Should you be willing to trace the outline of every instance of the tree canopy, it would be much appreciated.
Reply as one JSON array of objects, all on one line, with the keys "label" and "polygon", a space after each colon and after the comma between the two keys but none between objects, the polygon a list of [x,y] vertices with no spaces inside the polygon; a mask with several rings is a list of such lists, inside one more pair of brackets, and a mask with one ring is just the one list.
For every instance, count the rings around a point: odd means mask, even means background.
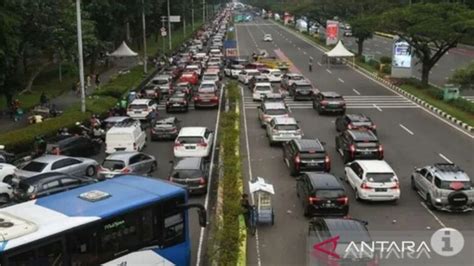
[{"label": "tree canopy", "polygon": [[457,84],[461,86],[461,89],[474,89],[474,63],[470,64],[464,68],[457,69],[454,73],[450,79],[450,82]]}]

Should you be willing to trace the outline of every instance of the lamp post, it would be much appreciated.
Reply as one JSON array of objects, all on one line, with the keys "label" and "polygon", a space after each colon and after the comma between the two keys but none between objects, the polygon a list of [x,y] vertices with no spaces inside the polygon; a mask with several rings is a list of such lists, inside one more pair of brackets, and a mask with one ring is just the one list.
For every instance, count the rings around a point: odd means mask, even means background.
[{"label": "lamp post", "polygon": [[192,27],[193,31],[195,29],[194,20],[194,0],[191,0],[191,9],[192,23]]},{"label": "lamp post", "polygon": [[147,53],[146,36],[146,26],[145,15],[145,11],[144,0],[142,0],[142,20],[143,36],[144,54],[144,73],[147,73]]},{"label": "lamp post", "polygon": [[169,51],[170,53],[172,49],[171,40],[172,37],[170,36],[172,35],[171,33],[171,29],[170,12],[170,0],[167,0],[167,7],[168,23],[168,35],[169,33],[168,38],[169,47]]},{"label": "lamp post", "polygon": [[85,93],[84,82],[84,74],[83,53],[82,36],[81,17],[81,13],[80,0],[76,0],[76,7],[77,27],[78,49],[79,72],[80,76],[81,99],[81,112],[85,113],[86,109]]}]

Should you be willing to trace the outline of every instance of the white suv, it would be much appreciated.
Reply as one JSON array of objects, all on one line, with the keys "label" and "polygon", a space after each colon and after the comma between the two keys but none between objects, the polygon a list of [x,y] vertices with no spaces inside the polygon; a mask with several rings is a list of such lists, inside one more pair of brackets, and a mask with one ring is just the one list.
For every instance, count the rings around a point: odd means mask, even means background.
[{"label": "white suv", "polygon": [[269,81],[273,83],[274,82],[278,83],[281,82],[282,76],[283,75],[281,70],[277,69],[263,69],[265,70],[261,70],[262,75],[268,77]]},{"label": "white suv", "polygon": [[154,118],[153,116],[157,110],[157,105],[153,100],[149,99],[134,99],[129,105],[127,111],[127,115],[132,118],[134,119],[143,120],[149,120]]},{"label": "white suv", "polygon": [[247,85],[252,77],[260,75],[260,72],[256,69],[245,69],[239,73],[238,77],[238,81],[242,82],[243,84]]},{"label": "white suv", "polygon": [[293,139],[301,139],[303,135],[302,131],[297,122],[295,118],[291,117],[276,117],[271,120],[266,129],[267,137],[268,137],[270,146],[277,142],[284,142],[289,141]]},{"label": "white suv", "polygon": [[271,84],[266,82],[262,82],[260,83],[256,83],[253,89],[253,93],[252,95],[253,101],[259,101],[263,99],[264,95],[269,94],[270,94],[273,92]]},{"label": "white suv", "polygon": [[396,202],[400,197],[400,190],[399,181],[396,174],[389,164],[383,160],[357,160],[349,163],[345,166],[345,172],[347,180],[350,185],[355,191],[356,199],[359,200],[382,201],[392,201]]},{"label": "white suv", "polygon": [[205,127],[182,127],[175,141],[174,146],[174,157],[209,157],[211,154],[213,137],[213,132]]}]

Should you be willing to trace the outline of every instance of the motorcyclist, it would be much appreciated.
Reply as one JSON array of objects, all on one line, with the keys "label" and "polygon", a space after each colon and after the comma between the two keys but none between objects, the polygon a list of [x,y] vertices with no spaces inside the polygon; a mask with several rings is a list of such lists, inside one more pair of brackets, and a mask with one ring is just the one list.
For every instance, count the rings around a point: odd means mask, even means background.
[{"label": "motorcyclist", "polygon": [[43,91],[40,96],[40,103],[42,106],[46,106],[48,102],[48,99],[44,91]]},{"label": "motorcyclist", "polygon": [[60,129],[59,135],[62,136],[71,136],[70,132],[69,132],[68,128],[64,127],[65,128]]},{"label": "motorcyclist", "polygon": [[43,136],[39,135],[40,136],[36,136],[33,145],[33,155],[38,156],[42,154],[46,151],[46,145],[47,145],[46,141],[45,141]]},{"label": "motorcyclist", "polygon": [[90,120],[91,129],[92,128],[94,128],[96,126],[100,126],[101,124],[101,123],[97,115],[93,114]]},{"label": "motorcyclist", "polygon": [[102,128],[101,129],[99,125],[95,125],[92,129],[92,137],[98,139],[102,139],[104,134],[104,130]]}]

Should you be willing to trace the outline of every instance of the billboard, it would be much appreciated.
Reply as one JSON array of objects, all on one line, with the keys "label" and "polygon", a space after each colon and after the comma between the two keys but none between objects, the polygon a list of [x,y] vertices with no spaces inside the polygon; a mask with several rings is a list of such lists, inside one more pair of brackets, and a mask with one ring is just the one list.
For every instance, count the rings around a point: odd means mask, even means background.
[{"label": "billboard", "polygon": [[328,20],[326,24],[326,45],[333,45],[337,44],[339,37],[339,23],[338,21]]},{"label": "billboard", "polygon": [[236,46],[237,48],[237,42],[234,40],[226,40],[225,42],[224,40],[224,45],[225,57],[229,58],[236,57],[238,56],[238,52]]},{"label": "billboard", "polygon": [[411,68],[412,53],[412,49],[408,42],[402,39],[395,39],[393,45],[392,67],[399,68]]}]

